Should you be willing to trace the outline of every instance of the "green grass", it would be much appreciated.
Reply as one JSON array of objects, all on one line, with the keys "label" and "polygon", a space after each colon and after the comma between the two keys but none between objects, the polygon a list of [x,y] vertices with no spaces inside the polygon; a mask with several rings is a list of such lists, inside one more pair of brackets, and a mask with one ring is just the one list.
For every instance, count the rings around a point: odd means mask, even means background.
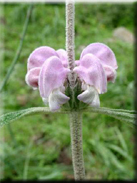
[{"label": "green grass", "polygon": [[[4,179],[22,180],[31,179],[42,180],[53,180],[74,179],[71,157],[69,119],[67,115],[54,114],[50,115],[43,114],[26,117],[14,122],[9,126],[4,126],[4,140],[0,147],[4,149]],[[134,63],[133,45],[117,40],[110,42],[108,39],[112,37],[113,29],[118,26],[124,26],[133,32],[133,7],[129,5],[116,5],[104,4],[100,5],[84,4],[76,4],[75,25],[76,32],[75,37],[75,45],[76,59],[79,59],[82,48],[93,42],[102,42],[108,45],[115,52],[118,63],[117,78],[114,84],[108,83],[108,92],[100,96],[101,107],[133,109],[133,91],[134,80],[133,67]],[[93,179],[97,180],[104,179],[110,180],[117,179],[133,179],[134,175],[134,141],[133,137],[134,127],[126,122],[121,122],[113,118],[102,115],[91,113],[84,113],[83,118],[83,145],[86,175],[86,179]],[[65,48],[65,6],[56,4],[36,4],[34,8],[25,39],[22,52],[19,60],[7,84],[3,93],[4,112],[14,111],[31,107],[44,106],[38,91],[34,91],[26,84],[24,79],[27,69],[27,59],[30,53],[36,48],[42,45],[52,46],[54,49]],[[17,49],[27,11],[28,5],[24,4],[8,4],[3,6],[4,8],[3,22],[4,32],[4,66],[3,71],[5,75],[9,67]],[[125,16],[126,12],[129,16]]]}]

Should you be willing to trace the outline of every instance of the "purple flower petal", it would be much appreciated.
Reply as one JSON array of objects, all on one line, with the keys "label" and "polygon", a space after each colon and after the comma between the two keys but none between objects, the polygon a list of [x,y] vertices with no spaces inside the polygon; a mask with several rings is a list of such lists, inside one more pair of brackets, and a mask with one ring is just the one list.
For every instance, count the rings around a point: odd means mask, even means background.
[{"label": "purple flower petal", "polygon": [[80,65],[80,60],[76,60],[75,63],[77,66]]},{"label": "purple flower petal", "polygon": [[56,51],[58,55],[61,60],[64,67],[68,67],[68,63],[67,54],[66,50],[62,49],[60,49]]},{"label": "purple flower petal", "polygon": [[111,67],[107,65],[103,65],[107,78],[107,81],[110,82],[114,83],[116,78],[116,73],[115,69],[114,69]]},{"label": "purple flower petal", "polygon": [[107,78],[103,67],[99,60],[95,55],[91,54],[86,54],[85,57],[84,55],[80,61],[80,65],[74,68],[74,70],[78,75],[81,81],[83,81],[88,85],[93,86],[97,89],[98,93],[105,93],[107,90]]},{"label": "purple flower petal", "polygon": [[43,65],[40,72],[39,79],[39,88],[40,94],[42,98],[47,98],[53,90],[63,86],[61,85],[63,85],[70,70],[69,69],[64,67],[61,61],[58,57],[54,56],[53,56],[46,60],[46,61]]},{"label": "purple flower petal", "polygon": [[102,43],[93,43],[89,45],[82,51],[80,59],[81,57],[81,59],[87,54],[92,54],[96,56],[98,58],[99,58],[102,64],[110,66],[115,69],[117,69],[118,68],[117,63],[114,52],[106,45]]},{"label": "purple flower petal", "polygon": [[52,56],[58,56],[58,55],[54,49],[50,47],[46,46],[42,46],[38,48],[33,51],[30,55],[28,59],[27,67],[28,69],[29,70],[36,67],[41,67],[45,61],[47,59],[51,57]]},{"label": "purple flower petal", "polygon": [[34,89],[38,88],[38,81],[40,70],[42,68],[39,67],[35,67],[37,68],[34,68],[28,71],[28,73],[26,75],[25,79],[27,84],[33,88]]}]

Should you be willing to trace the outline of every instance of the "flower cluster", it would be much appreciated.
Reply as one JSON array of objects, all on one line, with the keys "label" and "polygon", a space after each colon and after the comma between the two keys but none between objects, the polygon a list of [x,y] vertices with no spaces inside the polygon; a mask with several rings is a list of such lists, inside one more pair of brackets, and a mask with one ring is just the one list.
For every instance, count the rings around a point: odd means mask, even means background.
[{"label": "flower cluster", "polygon": [[[60,108],[62,104],[66,103],[70,98],[65,95],[66,83],[68,74],[70,71],[68,65],[67,52],[62,49],[56,51],[52,48],[46,46],[42,46],[34,50],[29,56],[27,66],[26,83],[34,89],[38,88],[41,96],[45,104],[49,103],[50,110],[55,111]],[[83,92],[76,97],[81,101],[88,104],[93,107],[99,107],[100,105],[99,94],[104,94],[107,90],[107,82],[114,82],[116,77],[116,69],[118,68],[117,63],[115,56],[113,52],[109,47],[104,44],[100,43],[94,43],[87,46],[82,52],[79,60],[75,61],[76,65],[74,71],[78,76],[81,82],[81,89]]]}]

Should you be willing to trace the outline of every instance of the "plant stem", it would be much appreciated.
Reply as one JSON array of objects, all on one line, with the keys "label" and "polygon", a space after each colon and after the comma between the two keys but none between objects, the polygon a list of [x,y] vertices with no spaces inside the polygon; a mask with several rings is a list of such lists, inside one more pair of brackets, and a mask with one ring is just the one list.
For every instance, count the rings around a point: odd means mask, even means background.
[{"label": "plant stem", "polygon": [[75,85],[75,79],[76,81],[75,74],[73,71],[73,70],[75,66],[74,61],[75,63],[75,55],[74,46],[75,48],[74,39],[74,15],[75,11],[74,2],[73,0],[66,0],[66,48],[68,59],[69,69],[71,70],[70,74],[68,78],[69,78],[70,85],[73,89]]},{"label": "plant stem", "polygon": [[82,139],[82,113],[76,112],[72,112],[70,115],[70,121],[71,137],[72,154],[73,165],[75,180],[83,180],[85,178],[85,174],[84,163],[83,156]]},{"label": "plant stem", "polygon": [[27,14],[27,15],[24,25],[22,35],[20,41],[20,43],[15,56],[11,64],[10,68],[9,68],[7,73],[0,87],[0,92],[2,91],[8,80],[17,62],[20,56],[22,49],[23,43],[26,33],[30,17],[32,10],[33,6],[32,3],[28,9]]},{"label": "plant stem", "polygon": [[[85,176],[84,164],[83,157],[82,138],[82,116],[81,112],[72,111],[70,114],[70,119],[71,137],[72,155],[73,165],[75,180],[83,180]],[[72,0],[66,0],[66,47],[68,59],[69,66],[70,72],[71,70],[69,77],[68,75],[69,83],[70,87],[72,91],[72,97],[74,94],[74,90],[76,78],[76,76],[73,70],[75,66],[75,55],[74,46],[75,48],[74,41],[74,16],[75,12],[74,1]]]}]

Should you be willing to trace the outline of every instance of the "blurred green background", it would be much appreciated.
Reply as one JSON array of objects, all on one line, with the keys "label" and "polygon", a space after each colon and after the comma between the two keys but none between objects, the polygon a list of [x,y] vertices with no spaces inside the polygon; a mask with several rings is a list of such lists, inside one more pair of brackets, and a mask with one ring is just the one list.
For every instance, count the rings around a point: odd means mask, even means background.
[{"label": "blurred green background", "polygon": [[[4,132],[4,140],[0,148],[4,148],[4,179],[23,180],[31,179],[38,180],[69,180],[74,179],[71,156],[69,119],[67,115],[51,114],[53,115],[43,114],[38,114],[33,116],[25,117],[8,125],[3,128]],[[75,47],[76,59],[78,59],[83,48],[93,42],[101,42],[107,44],[115,53],[118,63],[117,78],[114,84],[108,83],[108,92],[100,96],[101,107],[129,109],[133,110],[134,78],[134,49],[133,44],[114,38],[113,34],[115,28],[123,26],[132,33],[134,32],[134,4],[81,4],[75,5]],[[134,139],[133,137],[134,127],[126,122],[122,122],[110,117],[103,115],[91,113],[84,113],[83,118],[83,146],[86,174],[86,179],[95,180],[134,179]],[[31,107],[44,106],[44,105],[39,95],[39,91],[33,91],[25,82],[25,77],[27,69],[27,58],[32,51],[39,46],[45,45],[55,48],[53,49],[65,48],[65,4],[48,4],[35,4],[29,24],[23,46],[20,58],[17,63],[13,72],[10,77],[9,81],[4,90],[3,95],[4,113],[14,111]],[[15,55],[19,42],[27,11],[29,4],[23,4],[1,4],[4,10],[4,14],[0,21],[1,25],[4,29],[4,62],[3,73],[5,75]]]}]

